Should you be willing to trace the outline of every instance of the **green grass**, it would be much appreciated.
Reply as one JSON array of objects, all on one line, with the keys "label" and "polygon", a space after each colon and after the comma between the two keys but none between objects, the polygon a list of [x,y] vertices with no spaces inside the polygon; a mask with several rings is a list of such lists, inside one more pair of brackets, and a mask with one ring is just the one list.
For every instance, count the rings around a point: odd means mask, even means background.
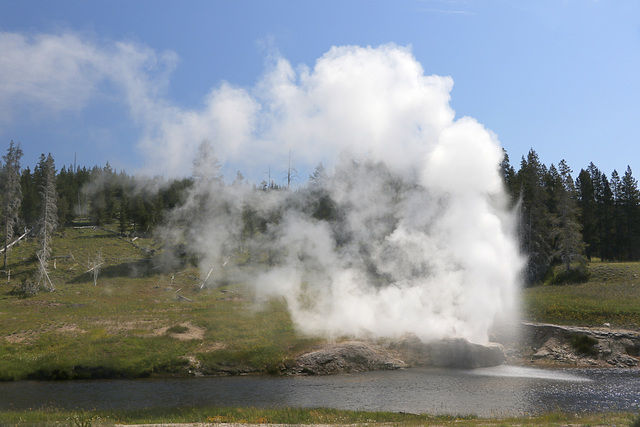
[{"label": "green grass", "polygon": [[34,425],[53,424],[96,426],[120,424],[161,423],[227,423],[309,425],[313,424],[357,425],[379,424],[405,426],[508,426],[512,425],[535,426],[598,425],[630,425],[633,421],[633,414],[621,413],[589,414],[578,415],[555,412],[539,416],[499,418],[481,418],[470,416],[437,415],[337,410],[324,408],[301,409],[297,408],[280,408],[266,409],[247,407],[230,408],[220,407],[183,407],[179,408],[148,408],[136,410],[108,411],[66,411],[48,408],[25,411],[6,411],[0,414],[0,424]]},{"label": "green grass", "polygon": [[[277,374],[292,357],[315,346],[319,341],[302,337],[296,333],[284,302],[275,300],[262,302],[258,310],[252,292],[241,283],[230,283],[222,288],[200,290],[196,280],[197,268],[188,266],[170,270],[159,257],[153,260],[148,253],[104,230],[63,228],[53,238],[53,257],[59,257],[50,263],[50,276],[56,288],[55,292],[43,291],[28,297],[12,291],[36,269],[37,240],[31,239],[16,246],[10,256],[11,281],[7,282],[4,276],[0,282],[0,380],[17,380],[31,378],[128,378],[165,375],[186,375],[197,370],[207,374],[265,372]],[[523,319],[532,321],[591,326],[609,323],[614,327],[640,328],[640,263],[594,263],[589,264],[589,279],[586,283],[526,288],[523,293]],[[100,252],[104,262],[95,287],[92,275],[85,272]],[[149,238],[135,240],[140,247],[160,248],[161,242]],[[191,300],[178,299],[178,294]]]},{"label": "green grass", "polygon": [[[4,276],[0,285],[0,380],[16,380],[30,378],[112,378],[166,375],[187,375],[190,369],[197,368],[211,374],[234,372],[274,372],[291,354],[308,348],[316,342],[296,335],[284,303],[275,301],[268,302],[258,311],[252,293],[241,284],[233,283],[221,289],[200,289],[194,279],[199,273],[193,266],[170,271],[162,267],[161,261],[150,259],[145,252],[103,230],[65,228],[53,238],[53,256],[66,257],[50,262],[50,276],[56,288],[55,292],[42,291],[30,298],[11,291],[36,268],[34,256],[37,242],[33,239],[16,246],[10,257],[11,281],[7,283]],[[95,287],[92,275],[85,273],[99,251],[104,261]],[[157,245],[152,239],[136,243],[143,247]],[[178,299],[177,294],[188,298],[191,302]],[[190,336],[191,329],[198,330],[199,334]]]},{"label": "green grass", "polygon": [[525,289],[523,293],[523,316],[525,320],[569,325],[600,326],[607,322],[613,327],[636,329],[640,328],[640,262],[614,263],[593,262],[588,265],[589,273],[589,279],[585,283],[554,286],[550,285],[533,287]]}]

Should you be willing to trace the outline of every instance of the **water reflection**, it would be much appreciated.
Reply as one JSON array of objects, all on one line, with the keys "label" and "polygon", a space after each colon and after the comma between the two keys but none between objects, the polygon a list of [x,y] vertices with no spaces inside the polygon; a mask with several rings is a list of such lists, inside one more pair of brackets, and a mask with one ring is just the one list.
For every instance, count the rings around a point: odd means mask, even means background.
[{"label": "water reflection", "polygon": [[468,371],[468,373],[474,375],[500,377],[511,377],[537,379],[578,382],[589,382],[593,380],[578,373],[578,371],[571,372],[563,370],[542,369],[519,366],[502,365],[494,367],[482,368]]},{"label": "water reflection", "polygon": [[481,416],[533,414],[558,409],[570,412],[640,410],[640,371],[632,370],[572,369],[556,370],[509,366],[471,370],[425,368],[319,377],[246,377],[122,380],[47,382],[28,381],[11,383],[0,383],[0,410],[33,408],[45,405],[70,409],[115,408],[135,408],[155,406],[216,405],[272,407],[332,407],[341,409],[400,411],[422,413],[473,414]]}]

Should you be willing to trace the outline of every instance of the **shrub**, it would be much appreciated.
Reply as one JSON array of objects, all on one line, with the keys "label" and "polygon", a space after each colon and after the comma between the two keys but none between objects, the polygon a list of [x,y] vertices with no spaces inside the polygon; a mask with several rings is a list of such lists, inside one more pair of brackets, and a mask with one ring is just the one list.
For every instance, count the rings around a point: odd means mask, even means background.
[{"label": "shrub", "polygon": [[190,329],[189,328],[181,325],[176,325],[169,327],[166,332],[166,333],[171,334],[181,334],[186,332]]},{"label": "shrub", "polygon": [[561,285],[575,283],[584,283],[589,280],[590,274],[586,264],[581,263],[568,270],[563,266],[553,269],[545,281],[545,284],[550,285]]},{"label": "shrub", "polygon": [[35,279],[34,274],[30,274],[24,277],[23,277],[20,283],[12,289],[11,294],[19,296],[24,298],[36,295],[40,291],[41,287]]},{"label": "shrub", "polygon": [[594,347],[598,344],[598,340],[590,336],[586,335],[575,334],[571,338],[571,346],[576,352],[584,355],[595,356],[598,354],[598,349]]}]

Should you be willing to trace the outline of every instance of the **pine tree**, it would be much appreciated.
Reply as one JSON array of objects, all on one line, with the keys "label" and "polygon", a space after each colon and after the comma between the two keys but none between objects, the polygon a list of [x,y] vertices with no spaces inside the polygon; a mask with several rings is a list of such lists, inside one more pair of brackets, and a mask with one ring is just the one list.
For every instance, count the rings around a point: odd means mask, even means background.
[{"label": "pine tree", "polygon": [[595,198],[593,182],[591,176],[588,171],[582,169],[579,174],[576,183],[578,194],[578,204],[580,221],[582,225],[582,230],[583,240],[585,244],[585,254],[588,260],[591,260],[592,254],[595,254],[596,246],[596,233],[597,207]]},{"label": "pine tree", "polygon": [[519,198],[519,191],[516,173],[514,168],[509,162],[509,157],[506,151],[503,148],[503,159],[501,163],[500,168],[504,183],[505,189],[509,197],[511,206],[515,205]]},{"label": "pine tree", "polygon": [[597,215],[599,224],[598,228],[600,248],[599,255],[602,260],[613,260],[615,255],[615,221],[616,223],[615,213],[614,198],[610,182],[607,177],[603,172],[600,178],[602,192],[599,198],[598,203]]},{"label": "pine tree", "polygon": [[22,198],[20,212],[20,217],[28,227],[30,227],[37,223],[39,216],[39,210],[40,200],[38,186],[36,182],[37,174],[31,172],[30,167],[25,167],[21,173],[21,188]]},{"label": "pine tree", "polygon": [[4,236],[4,270],[7,271],[7,259],[9,250],[8,246],[14,234],[14,227],[17,223],[22,197],[20,181],[20,160],[23,154],[20,144],[15,144],[12,140],[5,156],[3,156],[4,164],[2,171],[0,183],[0,192],[3,196],[0,208],[2,217]]},{"label": "pine tree", "polygon": [[573,179],[571,175],[572,172],[564,159],[559,164],[558,168],[559,174],[558,178],[559,180],[554,192],[555,205],[556,209],[555,227],[556,243],[555,254],[564,264],[567,273],[572,271],[572,261],[582,261],[582,254],[584,247],[580,226],[578,222],[578,209],[576,203],[576,195],[577,193]]},{"label": "pine tree", "polygon": [[551,233],[551,216],[548,210],[547,201],[547,195],[545,190],[544,181],[547,171],[546,167],[540,162],[537,154],[532,148],[526,158],[522,157],[521,167],[517,175],[517,180],[520,186],[521,201],[519,213],[520,217],[519,226],[519,232],[522,251],[528,258],[528,262],[524,272],[525,283],[531,284],[540,281],[547,273],[551,265],[552,245],[550,241]]},{"label": "pine tree", "polygon": [[631,168],[628,166],[621,180],[620,193],[621,217],[624,234],[623,242],[624,258],[627,260],[639,260],[639,251],[640,233],[639,229],[640,223],[640,214],[639,210],[640,202],[640,193],[638,189],[638,181],[633,177]]},{"label": "pine tree", "polygon": [[621,200],[621,192],[622,182],[618,173],[615,169],[612,173],[610,182],[614,203],[614,250],[613,259],[620,260],[623,258],[622,252],[624,236],[623,221],[623,216]]}]

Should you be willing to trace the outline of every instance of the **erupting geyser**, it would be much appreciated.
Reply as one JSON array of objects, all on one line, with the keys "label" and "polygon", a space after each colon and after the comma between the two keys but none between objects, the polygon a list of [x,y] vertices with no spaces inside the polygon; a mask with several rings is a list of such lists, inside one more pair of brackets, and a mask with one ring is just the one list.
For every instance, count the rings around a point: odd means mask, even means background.
[{"label": "erupting geyser", "polygon": [[[188,203],[175,216],[189,215],[194,248],[203,258],[204,276],[212,265],[220,265],[224,252],[239,241],[249,250],[258,249],[274,254],[273,262],[248,278],[260,295],[284,297],[298,328],[305,333],[334,337],[344,335],[367,338],[397,338],[410,333],[425,342],[455,336],[477,343],[486,343],[493,323],[515,315],[519,274],[522,264],[515,236],[514,216],[507,209],[499,168],[503,153],[495,135],[470,117],[457,118],[449,103],[453,83],[450,77],[427,76],[408,48],[386,45],[379,47],[334,47],[317,61],[313,69],[299,67],[294,70],[287,61],[278,57],[258,85],[250,91],[224,85],[211,93],[204,111],[180,115],[164,125],[161,137],[167,148],[156,153],[177,156],[170,148],[208,138],[221,162],[243,163],[244,170],[265,170],[293,153],[299,169],[304,161],[310,168],[322,160],[326,171],[295,192],[254,192],[245,185],[221,186],[214,180],[199,180]],[[240,218],[248,205],[256,218],[268,218],[276,212],[278,221],[271,221],[257,234],[248,238]],[[192,129],[183,136],[177,131],[188,124]]]}]

